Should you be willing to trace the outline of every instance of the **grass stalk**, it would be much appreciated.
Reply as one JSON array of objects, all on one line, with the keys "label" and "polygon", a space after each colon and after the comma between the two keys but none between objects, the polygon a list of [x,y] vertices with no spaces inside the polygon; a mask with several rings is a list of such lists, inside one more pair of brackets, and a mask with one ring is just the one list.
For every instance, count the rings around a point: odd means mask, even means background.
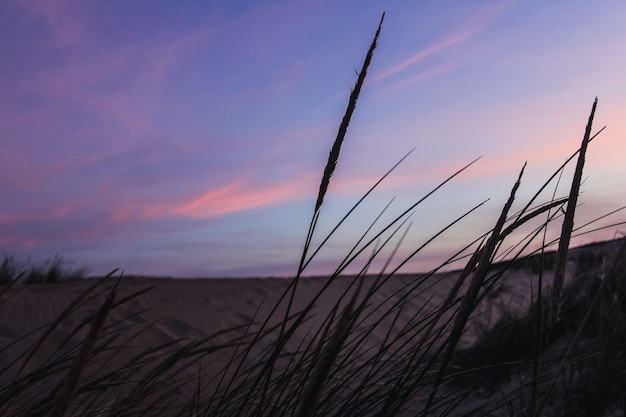
[{"label": "grass stalk", "polygon": [[579,152],[578,159],[570,190],[567,207],[562,226],[557,255],[557,265],[553,280],[551,314],[549,318],[548,333],[559,319],[561,304],[561,298],[565,277],[565,271],[567,260],[568,249],[574,224],[574,218],[580,187],[586,152],[591,135],[592,124],[598,101],[596,96],[588,120],[581,146]]},{"label": "grass stalk", "polygon": [[[283,322],[286,325],[288,315],[290,315],[299,280],[303,271],[308,252],[317,223],[321,207],[339,158],[342,144],[344,140],[362,88],[366,77],[368,68],[371,62],[384,21],[385,13],[383,13],[373,40],[367,53],[353,90],[351,92],[348,104],[337,134],[336,138],[329,153],[328,160],[323,173],[313,214],[305,242],[297,273],[294,279]],[[284,334],[285,329],[283,324],[279,337],[279,341],[276,345],[274,356],[270,357],[268,371],[265,376],[264,393],[263,397],[266,397],[269,381],[274,365],[285,339]]]}]

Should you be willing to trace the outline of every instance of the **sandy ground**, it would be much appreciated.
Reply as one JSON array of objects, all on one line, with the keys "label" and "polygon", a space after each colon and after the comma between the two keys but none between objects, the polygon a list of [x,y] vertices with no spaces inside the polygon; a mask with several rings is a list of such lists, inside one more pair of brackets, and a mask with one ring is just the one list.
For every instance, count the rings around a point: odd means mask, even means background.
[{"label": "sandy ground", "polygon": [[[278,278],[238,279],[189,279],[155,278],[124,276],[119,285],[118,300],[138,291],[149,289],[138,297],[116,307],[107,318],[107,326],[100,337],[115,336],[111,346],[124,346],[123,350],[117,351],[114,361],[105,355],[94,358],[93,372],[105,370],[127,361],[141,351],[181,339],[185,342],[211,337],[208,345],[218,346],[232,341],[245,332],[247,323],[267,317],[289,285],[290,280]],[[39,339],[45,330],[94,280],[88,280],[51,284],[15,285],[0,297],[0,368],[5,370],[0,376],[2,387],[16,377],[18,366],[7,367]],[[375,349],[397,327],[396,334],[418,314],[426,314],[440,306],[460,273],[436,274],[425,279],[423,275],[397,275],[388,280],[372,297],[370,304],[378,307],[365,322],[374,322],[382,316],[387,316],[367,338],[365,345]],[[537,280],[527,269],[522,268],[506,275],[498,286],[497,296],[487,297],[475,316],[482,324],[473,329],[488,326],[496,320],[500,306],[505,305],[522,312],[529,304],[531,287],[536,289]],[[36,355],[27,364],[21,374],[46,364],[59,352],[54,351],[87,315],[97,311],[115,280],[111,277],[98,288],[95,296],[61,322]],[[287,349],[295,350],[303,339],[307,337],[306,332],[317,327],[350,285],[352,277],[340,278],[328,288],[316,302],[315,313],[294,337]],[[302,308],[318,293],[326,281],[326,278],[304,278],[300,282],[294,303],[294,311]],[[230,351],[224,350],[201,362],[201,373],[206,376],[218,373],[228,361]],[[385,312],[401,299],[403,307],[397,318]],[[185,370],[180,377],[193,379],[200,368],[196,365]],[[468,331],[461,344],[467,347],[476,337],[476,332]],[[375,281],[375,277],[366,277],[362,291],[366,291]],[[279,309],[272,322],[277,323],[284,316],[284,309]],[[74,339],[79,340],[87,333],[84,327]],[[236,330],[222,334],[218,332],[238,326]]]}]

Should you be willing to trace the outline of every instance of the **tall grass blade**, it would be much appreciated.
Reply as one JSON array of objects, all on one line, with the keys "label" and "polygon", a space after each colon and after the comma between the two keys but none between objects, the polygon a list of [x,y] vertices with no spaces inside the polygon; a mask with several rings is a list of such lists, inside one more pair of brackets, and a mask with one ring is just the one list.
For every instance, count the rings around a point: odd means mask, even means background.
[{"label": "tall grass blade", "polygon": [[597,96],[594,101],[583,138],[571,187],[566,211],[562,226],[557,255],[557,263],[553,280],[551,314],[549,319],[550,323],[548,327],[548,332],[559,319],[562,293],[565,277],[565,271],[570,240],[574,224],[574,218],[582,176],[586,152],[590,139],[593,120],[598,101]]}]

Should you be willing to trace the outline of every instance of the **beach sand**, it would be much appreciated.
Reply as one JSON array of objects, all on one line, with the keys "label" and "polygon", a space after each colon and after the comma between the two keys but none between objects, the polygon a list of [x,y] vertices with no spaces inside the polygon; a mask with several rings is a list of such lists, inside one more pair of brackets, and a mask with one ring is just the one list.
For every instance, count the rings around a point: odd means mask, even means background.
[{"label": "beach sand", "polygon": [[[288,300],[279,301],[293,280],[282,278],[215,279],[183,279],[122,276],[116,300],[122,300],[134,293],[146,291],[112,309],[100,335],[95,355],[83,375],[84,384],[110,371],[122,369],[129,363],[152,364],[163,360],[173,351],[196,341],[203,341],[197,347],[206,351],[199,361],[182,356],[177,360],[179,368],[167,382],[179,387],[169,391],[171,404],[184,403],[192,400],[198,377],[204,392],[210,392],[220,384],[218,376],[224,372],[234,352],[242,350],[238,343],[245,334],[252,335],[259,324],[249,328],[250,323],[262,323],[277,305],[267,327],[281,323]],[[92,279],[52,284],[14,285],[2,294],[0,300],[0,352],[1,386],[6,387],[28,373],[42,368],[67,354],[69,358],[75,356],[89,328],[88,323],[72,336],[73,331],[88,315],[97,313],[117,278],[109,277],[77,309],[63,319],[26,364],[24,355],[77,297],[97,281]],[[416,323],[416,317],[428,317],[441,306],[460,272],[433,274],[396,275],[390,278],[374,293],[361,317],[360,328],[368,330],[357,351],[350,354],[363,362],[391,338],[397,338],[397,345],[406,344],[408,350],[414,342],[406,327]],[[460,347],[470,346],[482,332],[497,320],[501,306],[522,313],[529,307],[532,288],[537,289],[537,278],[527,266],[513,269],[501,278],[493,295],[485,298],[472,317],[474,323],[464,335]],[[341,277],[319,296],[312,312],[285,346],[285,352],[297,352],[310,341],[342,297],[353,294],[355,277]],[[311,277],[300,280],[291,312],[302,310],[319,292],[328,278]],[[59,371],[33,385],[43,392],[57,385],[66,372]],[[363,277],[360,298],[376,283],[376,276]],[[272,337],[257,343],[255,355],[272,345]],[[115,398],[107,398],[108,404],[123,395],[127,386],[121,383]],[[140,353],[169,344],[167,348],[141,356],[139,361],[133,362]],[[25,404],[38,392],[20,396],[16,404]],[[254,365],[260,356],[250,355],[245,361],[246,366]],[[569,263],[568,274],[574,274],[575,264]],[[145,376],[150,366],[133,377]],[[68,336],[71,341],[59,350]],[[338,305],[346,306],[347,299]]]}]

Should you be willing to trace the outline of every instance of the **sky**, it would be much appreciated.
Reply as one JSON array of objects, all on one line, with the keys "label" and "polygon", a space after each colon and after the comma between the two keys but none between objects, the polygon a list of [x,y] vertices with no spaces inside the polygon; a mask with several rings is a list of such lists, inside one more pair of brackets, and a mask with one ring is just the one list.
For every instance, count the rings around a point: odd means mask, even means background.
[{"label": "sky", "polygon": [[[487,202],[407,261],[401,272],[424,271],[437,266],[494,225],[524,162],[528,162],[513,210],[519,210],[557,168],[579,147],[594,98],[599,97],[593,131],[607,127],[589,146],[576,223],[577,227],[626,205],[626,3],[620,0],[590,1],[372,1],[341,0],[289,1],[43,1],[0,0],[0,252],[36,263],[60,254],[71,267],[86,267],[94,276],[119,268],[130,274],[189,277],[291,276],[296,272],[328,155],[357,76],[384,10],[386,15],[375,53],[313,236],[314,248],[372,185],[410,150],[415,149],[361,204],[315,257],[304,274],[331,273],[386,205],[392,202],[367,236],[372,236],[458,169],[481,156],[478,161],[414,209],[409,220],[383,249],[370,269],[377,273],[403,232],[407,234],[390,265],[395,266],[462,214],[488,198]],[[581,229],[573,244],[609,239],[626,231],[624,212],[619,212]],[[541,201],[567,195],[572,169],[568,169],[559,184],[548,187]],[[362,269],[373,249],[367,248],[347,271]],[[559,235],[559,219],[548,230],[548,238]],[[506,242],[510,246],[523,239],[522,231]]]}]

